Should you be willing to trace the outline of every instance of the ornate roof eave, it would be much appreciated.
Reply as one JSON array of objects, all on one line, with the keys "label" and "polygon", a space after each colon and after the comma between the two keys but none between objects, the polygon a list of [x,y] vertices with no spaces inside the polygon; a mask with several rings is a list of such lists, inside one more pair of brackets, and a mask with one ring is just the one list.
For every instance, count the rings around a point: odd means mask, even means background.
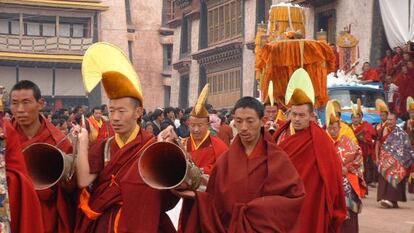
[{"label": "ornate roof eave", "polygon": [[337,0],[292,0],[291,3],[298,4],[301,6],[306,7],[317,7],[332,3],[336,1]]},{"label": "ornate roof eave", "polygon": [[[175,28],[182,24],[182,17],[177,17],[167,22],[167,25],[171,28]],[[186,16],[190,19],[188,20],[195,20],[200,18],[200,11],[198,10],[194,10],[184,14]]]},{"label": "ornate roof eave", "polygon": [[180,60],[173,64],[173,69],[178,71],[180,73],[184,73],[189,71],[190,70],[191,62],[191,58],[187,57]]},{"label": "ornate roof eave", "polygon": [[80,1],[58,0],[0,0],[0,4],[24,5],[27,6],[49,7],[62,8],[77,9],[92,10],[101,11],[105,11],[109,9],[109,7],[99,2],[95,1],[86,1],[82,2]]},{"label": "ornate roof eave", "polygon": [[225,62],[231,60],[239,59],[242,55],[242,51],[243,43],[241,39],[239,39],[223,44],[216,45],[196,52],[192,54],[192,58],[196,60],[200,65],[204,67]]}]

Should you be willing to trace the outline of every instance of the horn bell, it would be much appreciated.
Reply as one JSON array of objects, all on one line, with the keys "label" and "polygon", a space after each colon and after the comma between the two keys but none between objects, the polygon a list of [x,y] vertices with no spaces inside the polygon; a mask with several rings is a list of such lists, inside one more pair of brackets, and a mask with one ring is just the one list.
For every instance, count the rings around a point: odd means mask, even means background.
[{"label": "horn bell", "polygon": [[63,179],[68,178],[75,159],[71,155],[67,155],[55,146],[45,143],[34,143],[25,148],[23,151],[24,158],[28,172],[28,174],[32,180],[35,190],[43,190],[49,188],[53,186]]},{"label": "horn bell", "polygon": [[195,165],[187,155],[187,152],[177,145],[169,142],[156,142],[144,150],[138,162],[139,174],[143,181],[152,188],[160,190],[177,189],[197,189],[200,185],[203,171]]}]

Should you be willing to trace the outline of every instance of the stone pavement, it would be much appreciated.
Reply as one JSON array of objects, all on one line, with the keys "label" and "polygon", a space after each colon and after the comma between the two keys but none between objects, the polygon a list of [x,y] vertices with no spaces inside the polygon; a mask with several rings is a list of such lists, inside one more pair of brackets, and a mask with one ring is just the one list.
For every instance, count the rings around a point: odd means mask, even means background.
[{"label": "stone pavement", "polygon": [[362,212],[359,216],[360,233],[414,233],[414,194],[407,194],[407,202],[399,202],[400,209],[385,209],[381,207],[376,201],[376,188],[369,187],[369,194],[367,198],[363,199],[363,207]]}]

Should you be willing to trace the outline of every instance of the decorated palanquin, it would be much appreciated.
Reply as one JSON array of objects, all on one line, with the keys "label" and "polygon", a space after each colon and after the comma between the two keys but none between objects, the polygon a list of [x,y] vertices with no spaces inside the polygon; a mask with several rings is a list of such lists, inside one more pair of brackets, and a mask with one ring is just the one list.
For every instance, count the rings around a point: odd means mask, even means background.
[{"label": "decorated palanquin", "polygon": [[268,43],[261,49],[261,53],[255,56],[259,56],[256,61],[257,78],[259,79],[262,96],[267,96],[268,83],[272,80],[274,87],[274,97],[277,101],[284,103],[284,97],[287,85],[292,74],[295,70],[302,67],[307,71],[311,79],[315,91],[316,103],[316,107],[325,106],[329,98],[327,92],[327,75],[331,72],[335,71],[335,56],[330,46],[324,42],[311,40],[299,39],[291,39],[272,42]]},{"label": "decorated palanquin", "polygon": [[304,68],[310,76],[315,92],[316,101],[315,103],[316,107],[325,106],[329,98],[327,94],[327,75],[331,72],[335,71],[335,56],[330,46],[326,42],[303,39],[305,30],[304,25],[305,18],[302,7],[281,5],[282,6],[273,6],[270,12],[268,28],[269,34],[263,25],[259,25],[256,37],[256,78],[259,82],[263,102],[268,95],[267,90],[270,81],[273,81],[274,97],[276,103],[283,103],[287,85],[291,76],[296,69],[300,68]]},{"label": "decorated palanquin", "polygon": [[351,36],[350,29],[347,28],[343,31],[342,31],[337,39],[337,47],[339,55],[339,68],[347,73],[352,70],[353,66],[357,63],[359,57],[358,48],[358,44],[359,42],[357,38],[352,35]]},{"label": "decorated palanquin", "polygon": [[305,36],[305,28],[304,24],[305,20],[304,12],[302,7],[289,4],[280,4],[276,5],[273,5],[270,10],[269,15],[268,32],[269,30],[270,39],[274,39],[275,37],[282,36],[287,32],[292,32],[299,33]]}]

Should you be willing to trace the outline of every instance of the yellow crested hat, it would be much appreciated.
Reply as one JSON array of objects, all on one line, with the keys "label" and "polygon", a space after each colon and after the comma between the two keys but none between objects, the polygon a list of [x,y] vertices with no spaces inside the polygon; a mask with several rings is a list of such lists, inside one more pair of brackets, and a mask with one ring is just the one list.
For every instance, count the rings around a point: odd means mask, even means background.
[{"label": "yellow crested hat", "polygon": [[273,81],[270,81],[268,87],[267,98],[265,100],[264,104],[269,104],[270,106],[274,106],[274,96],[273,85]]},{"label": "yellow crested hat", "polygon": [[131,97],[143,102],[143,97],[139,78],[128,58],[121,49],[111,44],[103,42],[98,42],[89,47],[85,53],[82,63],[82,73],[84,86],[87,93],[89,93],[102,81],[103,86],[107,96],[110,99],[116,99],[126,97]]},{"label": "yellow crested hat", "polygon": [[389,110],[388,107],[385,102],[381,99],[376,99],[375,103],[376,107],[376,110],[382,112],[387,112],[388,114]]},{"label": "yellow crested hat", "polygon": [[276,118],[276,121],[275,119],[276,123],[278,120],[283,121],[287,121],[287,118],[283,111],[280,109],[279,108]]},{"label": "yellow crested hat", "polygon": [[352,113],[354,116],[359,115],[361,115],[362,111],[362,103],[360,98],[357,99],[357,103],[356,105],[352,103],[352,100],[351,103],[352,109]]},{"label": "yellow crested hat", "polygon": [[410,95],[408,98],[407,96],[406,105],[407,111],[414,111],[414,100]]},{"label": "yellow crested hat", "polygon": [[192,110],[190,114],[190,116],[196,117],[199,118],[208,118],[209,116],[209,114],[205,106],[205,103],[207,99],[209,88],[209,84],[206,84],[202,90],[195,105]]},{"label": "yellow crested hat", "polygon": [[302,68],[298,68],[292,75],[287,86],[285,97],[285,105],[293,105],[314,104],[315,100],[315,95],[314,88],[308,73]]},{"label": "yellow crested hat", "polygon": [[334,103],[331,99],[327,104],[326,106],[325,115],[325,120],[326,126],[330,126],[328,125],[332,124],[336,122],[339,122],[340,119],[337,117],[336,113],[337,113],[335,109]]},{"label": "yellow crested hat", "polygon": [[342,110],[340,101],[336,99],[332,99],[331,101],[334,107],[335,113],[341,113]]}]

